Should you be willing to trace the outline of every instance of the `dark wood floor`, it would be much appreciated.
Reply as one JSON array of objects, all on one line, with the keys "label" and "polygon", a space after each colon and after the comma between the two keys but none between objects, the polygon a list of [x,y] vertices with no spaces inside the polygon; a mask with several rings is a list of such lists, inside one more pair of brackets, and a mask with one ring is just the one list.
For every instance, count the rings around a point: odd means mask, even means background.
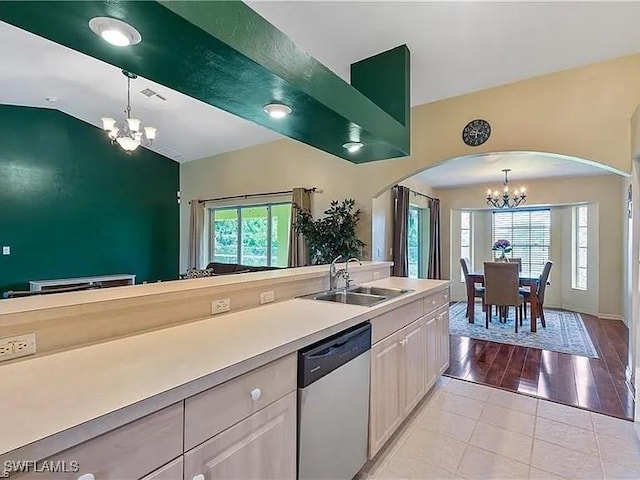
[{"label": "dark wood floor", "polygon": [[588,315],[582,316],[600,358],[596,359],[537,349],[503,344],[451,335],[450,367],[445,375],[521,393],[626,419],[633,419],[634,402],[631,393],[625,381],[625,370],[627,363],[628,341],[628,330],[622,322],[615,320],[604,320]]}]

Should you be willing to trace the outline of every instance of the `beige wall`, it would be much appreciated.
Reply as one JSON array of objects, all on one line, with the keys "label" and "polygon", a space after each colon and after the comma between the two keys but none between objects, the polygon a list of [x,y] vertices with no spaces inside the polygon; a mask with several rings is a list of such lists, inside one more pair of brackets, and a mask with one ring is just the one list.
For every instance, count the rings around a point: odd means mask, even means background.
[{"label": "beige wall", "polygon": [[[549,179],[523,182],[527,186],[528,196],[527,205],[563,205],[579,203],[597,204],[598,232],[597,239],[599,247],[597,253],[599,286],[598,301],[598,313],[617,318],[621,318],[623,311],[623,231],[623,215],[620,198],[624,183],[624,178],[617,175]],[[476,185],[461,188],[436,190],[436,194],[442,201],[442,217],[441,222],[443,273],[450,273],[451,243],[451,210],[486,208],[485,197],[487,188],[495,185]],[[563,215],[562,220],[563,224],[569,221],[570,215]],[[555,255],[561,255],[556,250]]]},{"label": "beige wall", "polygon": [[[287,189],[298,186],[315,186],[324,191],[314,196],[314,213],[321,213],[331,200],[352,197],[358,201],[363,211],[361,237],[368,245],[367,259],[371,256],[372,230],[371,221],[372,199],[388,187],[422,170],[455,157],[479,153],[521,150],[558,153],[595,161],[626,172],[631,170],[631,142],[630,119],[640,99],[640,54],[549,75],[412,108],[412,155],[405,158],[355,165],[295,141],[287,139],[191,162],[181,165],[182,217],[181,242],[182,246],[181,267],[186,267],[188,228],[188,200],[192,199]],[[492,137],[483,146],[473,148],[464,145],[459,136],[463,126],[473,118],[484,118],[492,123]]]},{"label": "beige wall", "polygon": [[[393,231],[393,198],[391,189],[387,189],[377,197],[373,198],[371,207],[372,227],[372,246],[371,251],[372,259],[383,261],[392,259]],[[414,192],[433,197],[435,196],[433,189],[413,179],[406,179],[398,184],[408,187]],[[410,194],[410,202],[415,205],[421,208],[428,208],[428,200],[423,196]]]}]

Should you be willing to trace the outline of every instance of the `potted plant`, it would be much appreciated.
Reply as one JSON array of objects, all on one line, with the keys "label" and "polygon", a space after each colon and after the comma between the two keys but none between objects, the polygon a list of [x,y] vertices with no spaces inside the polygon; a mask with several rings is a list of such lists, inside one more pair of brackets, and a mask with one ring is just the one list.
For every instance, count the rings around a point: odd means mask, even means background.
[{"label": "potted plant", "polygon": [[361,210],[355,208],[355,199],[345,199],[341,201],[333,200],[330,204],[330,208],[324,212],[325,216],[314,220],[310,211],[293,204],[296,211],[296,219],[294,227],[296,231],[304,236],[309,246],[312,264],[327,264],[340,255],[345,261],[350,258],[362,256],[365,244],[356,235],[356,230],[361,214]]},{"label": "potted plant", "polygon": [[509,262],[508,258],[506,257],[506,253],[511,253],[512,249],[510,241],[506,239],[498,239],[494,244],[491,251],[496,251],[500,252],[500,257],[497,258],[497,261],[504,262]]}]

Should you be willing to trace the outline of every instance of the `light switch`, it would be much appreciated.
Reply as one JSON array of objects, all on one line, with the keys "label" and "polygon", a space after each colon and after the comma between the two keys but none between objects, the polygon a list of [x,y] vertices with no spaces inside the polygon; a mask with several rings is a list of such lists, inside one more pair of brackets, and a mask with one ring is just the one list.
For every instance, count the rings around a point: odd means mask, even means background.
[{"label": "light switch", "polygon": [[2,249],[2,254],[5,255],[10,255],[10,246],[3,246]]}]

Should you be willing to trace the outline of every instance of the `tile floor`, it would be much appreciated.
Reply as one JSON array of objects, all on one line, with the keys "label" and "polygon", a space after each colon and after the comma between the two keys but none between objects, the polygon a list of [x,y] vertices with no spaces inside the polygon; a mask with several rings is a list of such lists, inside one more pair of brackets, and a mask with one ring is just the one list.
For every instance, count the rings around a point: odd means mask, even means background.
[{"label": "tile floor", "polygon": [[443,376],[409,420],[372,463],[368,464],[358,476],[360,480],[393,479],[563,479],[640,479],[640,443],[632,422],[614,418],[559,404]]}]

